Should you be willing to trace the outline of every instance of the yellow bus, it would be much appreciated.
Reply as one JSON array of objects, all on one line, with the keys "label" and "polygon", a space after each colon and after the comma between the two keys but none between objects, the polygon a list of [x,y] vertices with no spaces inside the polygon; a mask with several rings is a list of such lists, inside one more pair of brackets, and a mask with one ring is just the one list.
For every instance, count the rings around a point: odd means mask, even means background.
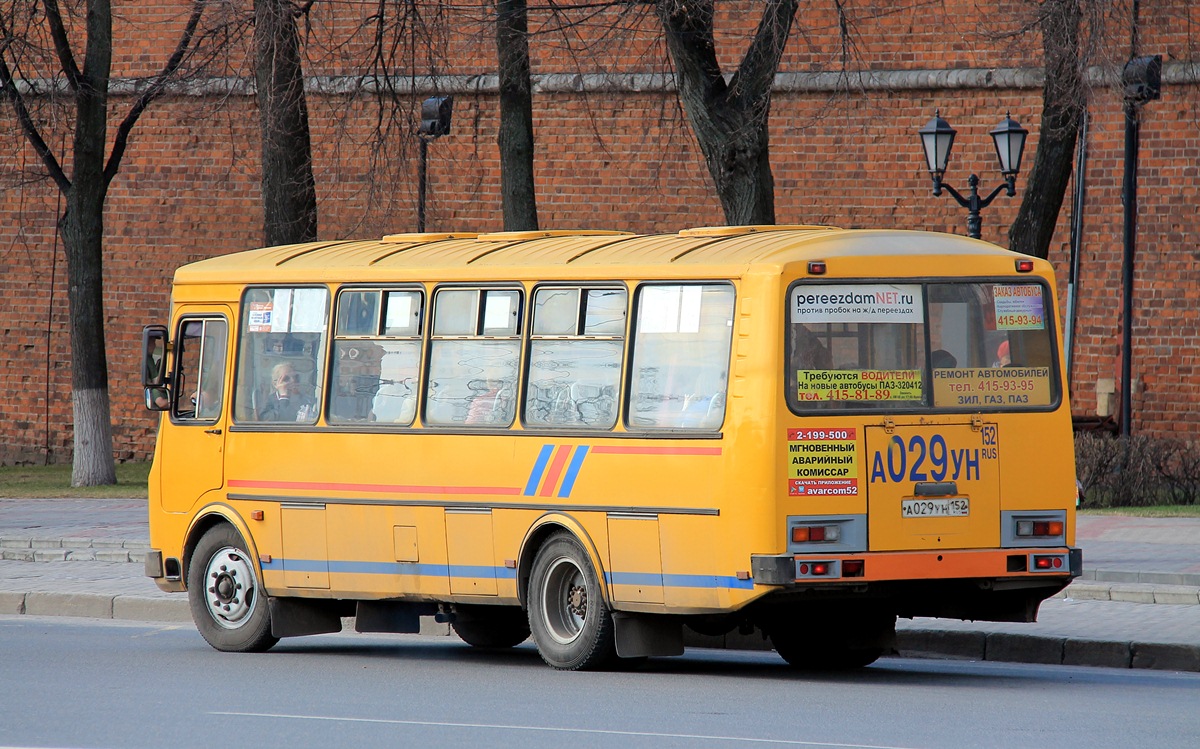
[{"label": "yellow bus", "polygon": [[283,637],[338,631],[348,616],[362,632],[417,632],[426,616],[447,623],[469,645],[500,649],[532,639],[545,662],[558,669],[597,668],[623,658],[681,654],[690,633],[761,632],[788,663],[804,669],[866,666],[893,646],[897,616],[1033,622],[1040,603],[1081,573],[1082,555],[1074,545],[1075,482],[1071,427],[1050,264],[955,235],[801,226],[694,228],[662,236],[596,231],[390,235],[378,241],[333,241],[260,249],[192,263],[175,272],[170,324],[144,328],[146,407],[163,411],[150,478],[148,575],[165,591],[186,591],[199,633],[219,651],[263,651]]}]

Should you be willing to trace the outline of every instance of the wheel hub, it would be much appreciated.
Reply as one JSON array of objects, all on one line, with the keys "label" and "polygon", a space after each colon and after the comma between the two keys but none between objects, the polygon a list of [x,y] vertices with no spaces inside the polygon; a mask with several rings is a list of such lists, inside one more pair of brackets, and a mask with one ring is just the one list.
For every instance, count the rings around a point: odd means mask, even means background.
[{"label": "wheel hub", "polygon": [[227,546],[213,554],[206,568],[207,593],[205,600],[209,613],[220,626],[231,629],[237,628],[253,613],[256,603],[257,583],[253,568],[240,551]]}]

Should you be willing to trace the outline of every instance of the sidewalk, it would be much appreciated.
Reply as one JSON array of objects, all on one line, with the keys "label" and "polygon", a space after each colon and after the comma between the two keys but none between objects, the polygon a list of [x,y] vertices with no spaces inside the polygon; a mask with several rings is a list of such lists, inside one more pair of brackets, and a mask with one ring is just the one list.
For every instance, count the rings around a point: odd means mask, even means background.
[{"label": "sidewalk", "polygon": [[[930,619],[901,620],[898,626],[898,649],[901,656],[1160,669],[1200,672],[1200,518],[1159,519],[1108,516],[1079,518],[1076,543],[1084,548],[1084,575],[1058,596],[1043,603],[1038,623],[1001,623]],[[145,500],[60,499],[56,500],[0,499],[0,615],[76,616],[164,622],[191,622],[186,595],[162,593],[143,573],[142,564],[148,543]],[[697,645],[738,648],[765,648],[761,638],[730,635],[723,638],[697,638]]]}]

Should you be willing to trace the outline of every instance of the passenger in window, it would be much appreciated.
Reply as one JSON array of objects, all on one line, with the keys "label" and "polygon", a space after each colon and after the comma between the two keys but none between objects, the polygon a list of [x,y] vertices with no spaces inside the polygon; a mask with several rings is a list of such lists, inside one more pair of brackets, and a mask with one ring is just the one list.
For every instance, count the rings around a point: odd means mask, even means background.
[{"label": "passenger in window", "polygon": [[1009,342],[1006,340],[1000,343],[997,350],[997,358],[992,365],[994,367],[1003,367],[1011,365],[1010,347]]},{"label": "passenger in window", "polygon": [[316,403],[314,398],[307,394],[298,374],[289,362],[281,362],[272,369],[272,379],[273,391],[268,397],[266,403],[259,408],[258,419],[264,421],[313,421],[316,415]]},{"label": "passenger in window", "polygon": [[949,352],[943,349],[937,349],[932,352],[931,356],[933,368],[938,369],[953,368],[957,368],[957,359]]},{"label": "passenger in window", "polygon": [[830,369],[832,365],[832,358],[829,351],[816,334],[803,324],[792,324],[792,333],[794,340],[794,347],[793,345],[795,369],[800,371]]},{"label": "passenger in window", "polygon": [[216,417],[220,414],[221,402],[220,380],[212,376],[207,377],[201,376],[201,387],[193,394],[191,402],[194,408],[194,416],[198,419],[211,419]]}]

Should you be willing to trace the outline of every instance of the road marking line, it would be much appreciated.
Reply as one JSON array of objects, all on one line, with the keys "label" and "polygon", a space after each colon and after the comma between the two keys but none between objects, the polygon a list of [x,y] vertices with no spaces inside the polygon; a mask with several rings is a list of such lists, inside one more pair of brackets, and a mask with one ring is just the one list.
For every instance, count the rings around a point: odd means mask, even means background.
[{"label": "road marking line", "polygon": [[340,722],[348,722],[460,728],[495,729],[523,731],[610,735],[623,736],[773,744],[814,747],[833,747],[839,749],[907,749],[911,748],[889,745],[870,745],[827,742],[730,736],[669,733],[520,725],[469,723],[455,722],[383,719],[245,712],[220,711],[207,713],[216,716],[255,717]]}]

